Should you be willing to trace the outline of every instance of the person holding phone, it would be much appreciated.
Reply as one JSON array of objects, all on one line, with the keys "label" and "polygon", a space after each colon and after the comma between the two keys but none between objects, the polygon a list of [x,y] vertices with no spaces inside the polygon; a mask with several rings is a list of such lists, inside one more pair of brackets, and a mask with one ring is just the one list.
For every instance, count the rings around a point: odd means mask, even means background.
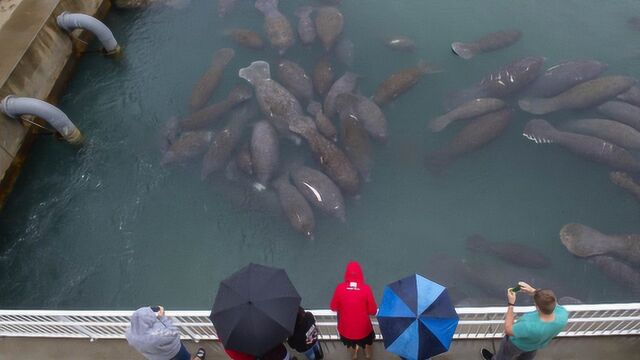
[{"label": "person holding phone", "polygon": [[206,354],[203,348],[198,349],[196,355],[192,357],[180,339],[180,334],[176,326],[172,323],[171,319],[165,316],[165,312],[163,306],[156,306],[152,307],[146,306],[135,311],[131,316],[130,325],[127,329],[125,335],[128,343],[149,360],[204,360]]},{"label": "person holding phone", "polygon": [[318,340],[318,332],[314,315],[310,312],[306,311],[301,307],[299,307],[293,334],[289,337],[287,341],[290,347],[294,349],[298,352],[302,353],[306,356],[308,360],[321,360],[324,356]]},{"label": "person holding phone", "polygon": [[[495,355],[485,348],[481,349],[482,358],[488,360],[510,360],[516,358],[520,360],[529,360],[534,358],[538,350],[547,346],[551,340],[563,330],[568,321],[568,313],[566,309],[558,304],[554,292],[546,289],[536,289],[524,282],[519,282],[517,287],[507,289],[508,307],[504,322],[505,334],[498,351]],[[517,291],[521,291],[533,297],[536,310],[522,315],[518,320],[514,321],[514,309]]]}]

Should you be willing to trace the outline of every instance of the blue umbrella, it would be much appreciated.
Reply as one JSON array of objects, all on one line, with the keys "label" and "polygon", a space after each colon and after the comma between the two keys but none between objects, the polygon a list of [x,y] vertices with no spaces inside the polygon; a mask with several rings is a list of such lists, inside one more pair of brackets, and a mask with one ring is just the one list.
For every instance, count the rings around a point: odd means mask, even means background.
[{"label": "blue umbrella", "polygon": [[446,288],[419,275],[415,274],[390,284],[385,287],[381,304],[377,316],[386,349],[406,359],[419,360],[427,359],[448,350],[459,319],[447,292]]}]

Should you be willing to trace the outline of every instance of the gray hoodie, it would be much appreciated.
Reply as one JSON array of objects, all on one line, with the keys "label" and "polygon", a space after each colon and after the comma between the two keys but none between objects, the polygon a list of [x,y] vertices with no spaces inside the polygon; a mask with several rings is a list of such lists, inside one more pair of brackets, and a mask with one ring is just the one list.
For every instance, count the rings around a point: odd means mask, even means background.
[{"label": "gray hoodie", "polygon": [[151,360],[168,360],[176,356],[180,349],[181,345],[179,333],[177,329],[169,318],[165,317],[157,317],[156,313],[152,311],[150,307],[144,307],[135,311],[132,315],[130,325],[125,334],[128,343],[148,359]]}]

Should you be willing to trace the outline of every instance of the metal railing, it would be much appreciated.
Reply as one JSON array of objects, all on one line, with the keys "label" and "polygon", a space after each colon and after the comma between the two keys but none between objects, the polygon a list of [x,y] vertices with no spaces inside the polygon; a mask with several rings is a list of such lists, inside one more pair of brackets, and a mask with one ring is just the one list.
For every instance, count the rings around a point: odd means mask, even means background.
[{"label": "metal railing", "polygon": [[[7,337],[81,338],[93,340],[100,339],[123,339],[132,311],[67,311],[45,310],[0,310],[0,336]],[[565,306],[571,315],[566,329],[558,336],[563,337],[630,335],[640,335],[640,303],[622,304],[576,305]],[[506,307],[464,307],[455,309],[461,318],[453,339],[488,339],[501,338],[503,334],[503,324]],[[167,316],[172,317],[184,340],[217,340],[217,334],[208,317],[210,311],[167,311]],[[336,329],[337,319],[334,312],[327,310],[313,310],[319,331],[321,340],[338,340],[339,336]],[[515,313],[522,313],[534,310],[534,307],[515,307]],[[381,339],[379,328],[375,317],[373,321],[377,339]]]}]

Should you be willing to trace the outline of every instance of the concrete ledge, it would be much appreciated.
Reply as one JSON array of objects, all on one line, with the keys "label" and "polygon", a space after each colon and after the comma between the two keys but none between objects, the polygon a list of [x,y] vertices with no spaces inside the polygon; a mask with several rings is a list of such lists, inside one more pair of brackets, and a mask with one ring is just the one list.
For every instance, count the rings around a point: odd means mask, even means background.
[{"label": "concrete ledge", "polygon": [[[0,98],[10,94],[32,97],[55,103],[69,77],[76,62],[74,51],[81,51],[87,46],[82,43],[90,40],[91,34],[83,31],[73,32],[81,41],[75,41],[56,25],[56,17],[63,11],[77,12],[99,17],[105,16],[110,4],[109,0],[22,0],[15,8],[0,30],[0,41],[3,45],[3,55],[0,59]],[[0,115],[0,150],[5,154],[0,156],[0,209],[4,203],[16,179],[37,129],[26,123]]]},{"label": "concrete ledge", "polygon": [[[49,359],[53,360],[120,359],[144,360],[144,358],[128,345],[126,341],[120,340],[100,340],[93,342],[87,340],[69,339],[7,338],[0,338],[0,357],[8,359]],[[575,360],[594,359],[620,360],[625,359],[635,359],[640,349],[640,337],[611,336],[598,337],[565,338],[553,340],[549,347],[540,351],[536,358],[540,360],[551,359]],[[482,347],[492,348],[499,345],[499,341],[479,340],[462,340],[454,341],[449,352],[434,358],[440,360],[467,359],[479,359],[479,352]],[[205,341],[200,343],[186,342],[187,347],[193,352],[199,347],[204,347],[207,351],[207,360],[214,360],[228,359],[219,342]],[[348,352],[340,342],[322,342],[325,353],[325,359],[349,360]],[[398,357],[385,351],[381,342],[375,342],[373,358],[377,360],[398,359]],[[298,359],[303,360],[304,355],[297,355]],[[361,354],[360,358],[365,359]]]}]

